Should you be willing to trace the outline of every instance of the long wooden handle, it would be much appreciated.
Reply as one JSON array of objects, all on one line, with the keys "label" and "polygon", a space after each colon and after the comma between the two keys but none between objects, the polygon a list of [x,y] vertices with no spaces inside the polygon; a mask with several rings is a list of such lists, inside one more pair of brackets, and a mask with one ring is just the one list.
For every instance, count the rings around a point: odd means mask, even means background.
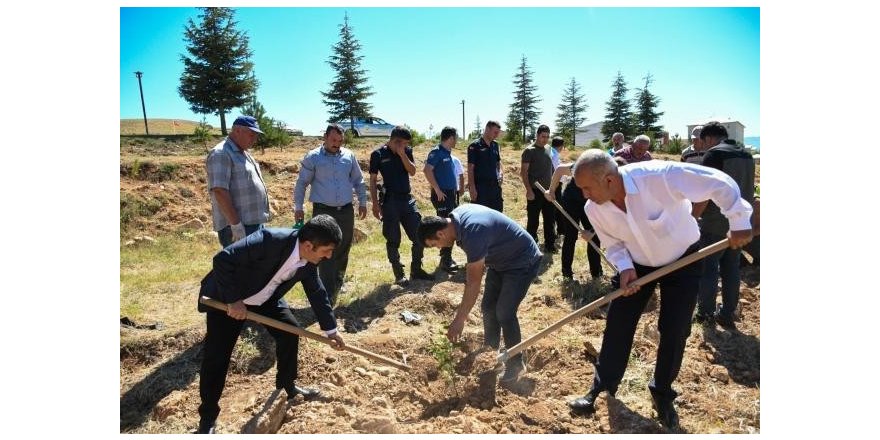
[{"label": "long wooden handle", "polygon": [[[582,237],[587,241],[588,245],[592,246],[594,249],[607,264],[612,268],[616,270],[616,266],[612,264],[601,250],[592,240],[592,239],[596,232],[590,231],[585,231],[568,213],[555,199],[551,201],[555,206],[568,220],[580,233],[589,235]],[[537,180],[533,183],[541,192],[546,192],[543,186]]]},{"label": "long wooden handle", "polygon": [[[576,310],[550,326],[498,355],[497,360],[503,362],[522,351],[561,327],[579,317],[586,314],[611,301],[623,294],[625,289],[620,288]],[[725,238],[720,241],[682,258],[635,280],[630,284],[644,285],[707,256],[721,251],[729,247],[729,240]]]},{"label": "long wooden handle", "polygon": [[[246,318],[264,325],[311,339],[333,346],[335,346],[331,339],[326,337],[300,328],[256,313],[248,311]],[[386,357],[352,346],[346,345],[341,348],[349,352],[365,357],[378,362],[404,370],[409,371],[411,367]],[[224,303],[208,297],[202,296],[199,301],[201,303],[216,309],[223,311],[227,311],[228,305]]]}]

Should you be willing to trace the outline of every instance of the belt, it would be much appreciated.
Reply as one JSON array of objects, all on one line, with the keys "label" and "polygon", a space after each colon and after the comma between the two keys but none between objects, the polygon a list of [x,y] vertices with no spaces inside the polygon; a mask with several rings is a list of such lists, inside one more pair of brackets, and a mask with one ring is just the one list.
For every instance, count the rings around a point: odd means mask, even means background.
[{"label": "belt", "polygon": [[409,192],[396,192],[386,191],[385,193],[385,197],[388,198],[402,198],[407,199],[411,198],[411,193]]},{"label": "belt", "polygon": [[316,202],[313,202],[313,205],[318,208],[330,210],[335,210],[340,211],[344,209],[351,208],[353,203],[349,203],[341,206],[332,206]]}]

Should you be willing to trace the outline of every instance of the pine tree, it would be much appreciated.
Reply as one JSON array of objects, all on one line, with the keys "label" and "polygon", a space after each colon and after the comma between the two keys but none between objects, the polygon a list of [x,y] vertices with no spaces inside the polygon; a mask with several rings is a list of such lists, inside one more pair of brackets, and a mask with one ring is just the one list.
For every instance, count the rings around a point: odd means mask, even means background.
[{"label": "pine tree", "polygon": [[330,115],[327,122],[335,122],[348,118],[354,127],[354,117],[359,116],[364,117],[371,116],[372,108],[365,100],[374,94],[367,84],[366,70],[361,68],[361,63],[363,56],[358,54],[362,47],[353,34],[353,28],[349,25],[347,12],[343,23],[340,27],[340,41],[332,47],[332,52],[327,62],[336,72],[336,77],[330,84],[330,90],[326,92],[321,92],[324,97],[323,103],[328,106]]},{"label": "pine tree", "polygon": [[615,132],[619,132],[623,133],[625,137],[631,137],[634,133],[634,129],[632,123],[632,113],[630,109],[630,103],[626,96],[628,89],[625,81],[622,75],[619,71],[612,85],[612,94],[610,98],[606,103],[606,114],[602,129],[602,133],[606,138],[610,138]]},{"label": "pine tree", "polygon": [[513,83],[515,87],[514,93],[514,101],[510,106],[510,111],[507,122],[508,127],[508,137],[517,137],[520,132],[522,133],[522,140],[525,141],[527,127],[533,135],[540,115],[536,104],[542,100],[536,95],[537,86],[535,85],[532,77],[533,73],[527,66],[527,58],[523,56],[519,67],[514,76]]},{"label": "pine tree", "polygon": [[587,110],[588,105],[584,95],[580,93],[580,86],[573,76],[563,94],[562,99],[557,108],[559,110],[556,121],[558,134],[565,138],[568,145],[573,145],[574,137],[576,129],[587,119],[581,115]]},{"label": "pine tree", "polygon": [[213,113],[220,116],[222,134],[227,135],[225,115],[232,109],[243,105],[256,90],[258,83],[253,74],[252,52],[249,48],[249,38],[246,33],[235,29],[237,23],[234,19],[234,9],[222,7],[205,7],[199,17],[201,21],[198,26],[191,18],[185,27],[184,38],[188,44],[186,49],[190,56],[180,55],[181,60],[184,64],[184,71],[180,78],[179,94],[189,103],[191,111],[201,114]]},{"label": "pine tree", "polygon": [[653,82],[652,77],[649,73],[645,78],[645,86],[641,89],[637,89],[636,100],[637,111],[636,116],[636,128],[639,133],[656,133],[662,130],[664,126],[659,126],[655,125],[664,112],[655,112],[660,100],[648,90],[649,85]]}]

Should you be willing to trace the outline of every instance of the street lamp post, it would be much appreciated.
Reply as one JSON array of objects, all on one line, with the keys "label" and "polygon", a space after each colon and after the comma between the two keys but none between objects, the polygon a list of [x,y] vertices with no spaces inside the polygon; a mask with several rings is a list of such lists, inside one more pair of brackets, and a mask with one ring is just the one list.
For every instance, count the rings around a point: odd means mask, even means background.
[{"label": "street lamp post", "polygon": [[143,93],[141,79],[143,72],[137,71],[133,73],[135,73],[137,77],[139,85],[142,108],[145,127],[146,134],[149,135],[149,133],[146,114]]}]

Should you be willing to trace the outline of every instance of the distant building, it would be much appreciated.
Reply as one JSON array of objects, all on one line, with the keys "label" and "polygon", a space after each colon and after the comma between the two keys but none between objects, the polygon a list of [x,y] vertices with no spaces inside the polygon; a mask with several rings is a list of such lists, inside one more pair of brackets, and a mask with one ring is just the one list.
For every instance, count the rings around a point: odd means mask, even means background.
[{"label": "distant building", "polygon": [[[707,118],[703,121],[690,124],[687,127],[686,133],[688,138],[694,127],[705,124],[712,121],[716,121],[722,124],[726,129],[728,133],[728,138],[736,141],[739,143],[744,144],[744,125],[738,121],[730,119]],[[689,142],[689,138],[685,140]]]},{"label": "distant building", "polygon": [[574,145],[577,147],[586,147],[595,139],[602,141],[604,137],[601,131],[605,121],[601,121],[579,127],[576,129],[575,134]]}]

